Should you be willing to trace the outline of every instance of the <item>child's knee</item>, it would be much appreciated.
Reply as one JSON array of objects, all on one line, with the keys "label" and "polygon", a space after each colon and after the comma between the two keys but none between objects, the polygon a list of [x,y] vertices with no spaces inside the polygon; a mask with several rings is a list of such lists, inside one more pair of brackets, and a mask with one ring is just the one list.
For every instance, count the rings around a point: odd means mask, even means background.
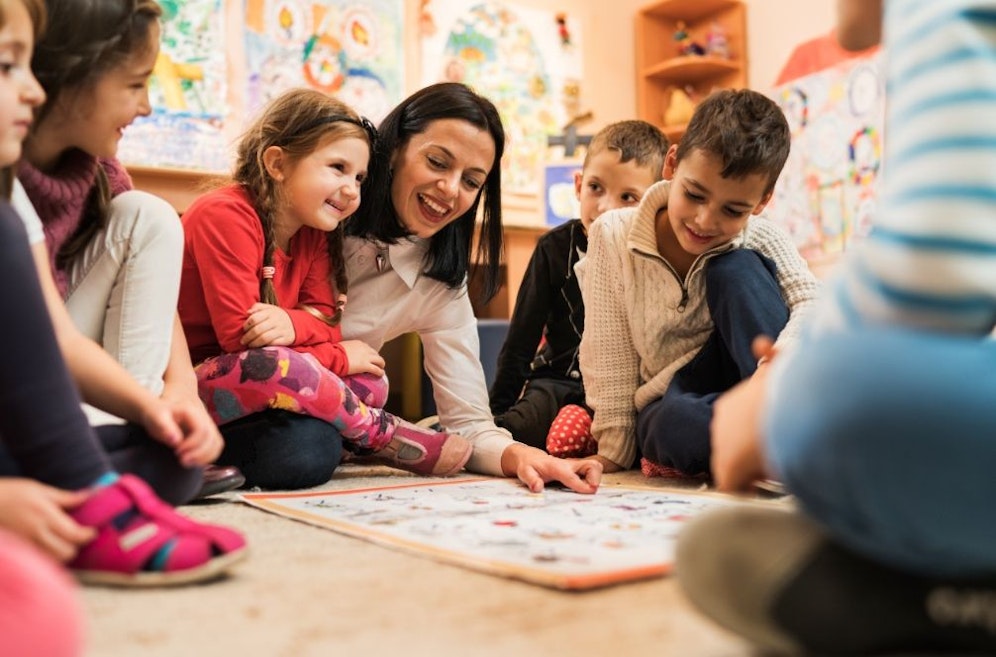
[{"label": "child's knee", "polygon": [[157,252],[182,254],[183,242],[183,234],[182,225],[174,208],[164,199],[142,191],[132,190],[121,194],[111,200],[108,210],[108,230],[128,235],[132,241],[156,249]]}]

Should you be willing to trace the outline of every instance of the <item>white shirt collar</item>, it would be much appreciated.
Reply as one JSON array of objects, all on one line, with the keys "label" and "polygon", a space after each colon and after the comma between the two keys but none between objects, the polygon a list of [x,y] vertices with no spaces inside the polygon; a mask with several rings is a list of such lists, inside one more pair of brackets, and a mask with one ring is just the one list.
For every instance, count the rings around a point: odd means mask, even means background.
[{"label": "white shirt collar", "polygon": [[424,257],[428,247],[428,241],[423,239],[410,238],[402,239],[397,243],[389,245],[389,263],[392,268],[411,290],[413,289],[421,273]]}]

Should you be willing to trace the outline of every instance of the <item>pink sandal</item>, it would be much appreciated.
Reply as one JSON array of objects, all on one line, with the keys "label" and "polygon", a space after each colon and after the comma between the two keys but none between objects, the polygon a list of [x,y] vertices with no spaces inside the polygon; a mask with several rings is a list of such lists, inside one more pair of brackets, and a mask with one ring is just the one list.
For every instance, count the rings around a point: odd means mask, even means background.
[{"label": "pink sandal", "polygon": [[83,583],[135,587],[176,585],[200,582],[220,576],[247,554],[246,542],[241,535],[224,527],[196,522],[181,515],[157,497],[145,482],[133,475],[122,475],[116,482],[98,490],[71,514],[78,523],[97,529],[96,539],[84,546],[68,566]]},{"label": "pink sandal", "polygon": [[422,428],[401,419],[389,444],[371,456],[369,460],[425,476],[449,476],[457,474],[464,466],[471,456],[472,446],[467,440],[458,435]]}]

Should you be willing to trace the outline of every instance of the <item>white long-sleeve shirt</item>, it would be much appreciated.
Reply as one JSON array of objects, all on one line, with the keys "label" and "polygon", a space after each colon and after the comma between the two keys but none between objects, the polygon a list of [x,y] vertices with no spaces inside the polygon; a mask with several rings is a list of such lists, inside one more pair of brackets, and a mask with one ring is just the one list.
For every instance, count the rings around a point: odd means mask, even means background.
[{"label": "white long-sleeve shirt", "polygon": [[466,284],[455,290],[421,273],[427,241],[409,238],[391,246],[360,238],[348,237],[344,247],[349,283],[349,301],[343,314],[342,329],[343,339],[359,339],[379,350],[385,342],[406,333],[418,333],[422,343],[425,369],[432,382],[437,409],[441,422],[447,429],[468,439],[474,446],[466,469],[485,474],[501,475],[501,453],[514,442],[509,432],[496,426],[490,411],[485,375],[481,364],[477,323],[468,294]]}]

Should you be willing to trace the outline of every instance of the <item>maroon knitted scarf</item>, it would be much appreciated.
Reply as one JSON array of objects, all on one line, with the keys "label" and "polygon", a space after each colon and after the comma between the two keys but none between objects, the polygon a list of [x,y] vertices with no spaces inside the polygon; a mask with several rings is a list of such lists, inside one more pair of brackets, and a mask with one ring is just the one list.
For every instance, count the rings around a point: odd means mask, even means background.
[{"label": "maroon knitted scarf", "polygon": [[52,171],[43,172],[24,160],[19,162],[17,175],[42,221],[53,275],[61,293],[65,296],[68,282],[65,272],[56,268],[55,259],[58,252],[79,226],[87,198],[96,180],[98,166],[102,166],[109,179],[112,197],[132,188],[132,181],[123,166],[115,159],[96,158],[75,148],[65,153]]}]

